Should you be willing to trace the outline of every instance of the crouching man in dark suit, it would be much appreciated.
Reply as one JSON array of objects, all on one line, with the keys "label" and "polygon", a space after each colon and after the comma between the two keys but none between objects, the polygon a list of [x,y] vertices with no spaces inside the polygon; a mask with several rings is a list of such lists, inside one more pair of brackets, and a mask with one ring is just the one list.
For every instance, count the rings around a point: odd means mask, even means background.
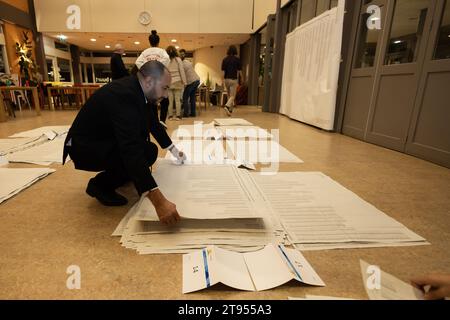
[{"label": "crouching man in dark suit", "polygon": [[143,65],[137,74],[118,80],[106,85],[94,93],[80,111],[70,129],[64,147],[64,162],[68,154],[73,161],[76,169],[100,173],[89,181],[86,191],[88,195],[96,198],[105,206],[119,206],[127,204],[127,199],[119,194],[114,190],[131,180],[140,194],[148,192],[148,197],[154,205],[161,222],[168,224],[175,224],[180,218],[175,205],[164,197],[158,188],[149,168],[157,159],[158,149],[156,145],[150,142],[149,133],[156,139],[161,148],[170,150],[181,164],[186,157],[172,143],[164,128],[160,125],[158,118],[153,109],[147,106],[147,102],[155,103],[162,98],[167,97],[171,81],[170,73],[164,65],[156,61],[150,61]]}]

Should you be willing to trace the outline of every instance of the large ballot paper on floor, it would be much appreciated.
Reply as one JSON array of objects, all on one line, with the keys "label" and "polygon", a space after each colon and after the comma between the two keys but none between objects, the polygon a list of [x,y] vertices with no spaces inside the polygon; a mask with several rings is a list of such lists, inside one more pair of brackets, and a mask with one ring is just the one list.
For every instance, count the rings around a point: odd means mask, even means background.
[{"label": "large ballot paper on floor", "polygon": [[299,250],[342,249],[353,247],[378,247],[404,245],[423,245],[428,243],[424,239],[338,183],[322,173],[318,172],[289,172],[268,176],[255,173],[251,173],[253,180],[265,197],[267,204],[279,219],[288,235],[290,242],[298,246]]},{"label": "large ballot paper on floor", "polygon": [[0,203],[12,197],[30,186],[35,183],[39,180],[54,172],[56,170],[44,168],[28,168],[24,169],[4,168],[0,168]]},{"label": "large ballot paper on floor", "polygon": [[68,133],[70,127],[69,125],[65,125],[63,126],[49,126],[41,127],[26,131],[17,133],[13,135],[10,136],[10,138],[24,138],[22,137],[28,138],[39,137],[49,132],[53,132],[57,135],[62,135]]},{"label": "large ballot paper on floor", "polygon": [[239,290],[252,291],[259,291],[268,290],[285,284],[292,280],[296,280],[302,283],[314,286],[325,286],[324,282],[320,278],[308,262],[299,251],[286,248],[280,245],[276,245],[269,244],[262,250],[254,252],[240,253],[225,250],[215,246],[209,247],[183,256],[183,293],[189,293],[208,288],[216,284],[221,283]]},{"label": "large ballot paper on floor", "polygon": [[16,138],[4,139],[0,139],[0,155],[4,155],[6,154],[13,153],[24,150],[26,149],[48,141],[48,138],[44,135],[45,136],[30,138]]},{"label": "large ballot paper on floor", "polygon": [[131,209],[114,234],[122,237],[121,242],[123,246],[137,250],[140,254],[163,253],[185,253],[211,245],[217,245],[227,249],[243,252],[253,251],[271,243],[291,244],[302,250],[318,250],[375,247],[410,246],[429,244],[424,239],[322,173],[318,172],[300,172],[278,173],[274,175],[264,175],[260,173],[250,173],[230,165],[207,165],[177,166],[166,160],[159,160],[154,171],[154,175],[166,197],[177,205],[178,210],[183,219],[180,224],[171,228],[162,226],[153,206],[145,196]]},{"label": "large ballot paper on floor", "polygon": [[42,143],[7,155],[8,162],[28,163],[46,166],[51,164],[56,163],[62,164],[63,153],[64,145],[66,134],[58,135],[55,134],[53,140]]},{"label": "large ballot paper on floor", "polygon": [[157,163],[153,174],[159,185],[160,189],[167,198],[175,203],[182,219],[176,226],[170,227],[165,226],[160,223],[154,207],[144,194],[140,200],[127,214],[113,233],[114,236],[121,236],[121,242],[124,247],[137,250],[141,254],[176,253],[185,253],[211,245],[219,245],[224,248],[241,252],[253,251],[261,248],[270,243],[284,243],[285,234],[277,219],[270,214],[266,209],[259,193],[250,179],[249,175],[243,174],[246,170],[241,170],[232,165],[190,166],[176,166],[170,161],[160,159]]}]

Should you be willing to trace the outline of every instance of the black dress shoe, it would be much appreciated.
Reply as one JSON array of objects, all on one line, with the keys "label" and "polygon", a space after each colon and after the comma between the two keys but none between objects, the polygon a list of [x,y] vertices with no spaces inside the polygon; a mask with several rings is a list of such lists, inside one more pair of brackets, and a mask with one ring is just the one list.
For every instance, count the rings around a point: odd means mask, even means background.
[{"label": "black dress shoe", "polygon": [[107,190],[100,187],[91,180],[88,184],[86,191],[86,193],[92,197],[96,198],[99,202],[106,206],[123,206],[127,204],[128,200],[124,197],[117,193],[113,190]]}]

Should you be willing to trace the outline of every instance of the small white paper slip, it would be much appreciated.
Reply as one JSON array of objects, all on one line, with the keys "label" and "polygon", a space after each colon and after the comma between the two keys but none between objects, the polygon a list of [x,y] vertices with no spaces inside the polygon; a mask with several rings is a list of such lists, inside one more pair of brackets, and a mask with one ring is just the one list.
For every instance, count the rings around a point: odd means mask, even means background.
[{"label": "small white paper slip", "polygon": [[282,246],[267,245],[263,250],[250,253],[239,253],[219,248],[214,246],[188,254],[183,256],[183,293],[190,293],[208,288],[220,282],[230,287],[241,290],[250,291],[254,291],[267,290],[284,284],[294,279],[300,282],[311,285],[320,286],[325,285],[300,252],[292,249],[287,249]]},{"label": "small white paper slip", "polygon": [[58,135],[55,131],[51,130],[44,132],[44,134],[48,139],[49,140],[54,140]]},{"label": "small white paper slip", "polygon": [[377,266],[372,265],[360,259],[360,261],[362,276],[365,288],[370,300],[424,300],[424,295],[421,291],[391,275],[383,271]]}]

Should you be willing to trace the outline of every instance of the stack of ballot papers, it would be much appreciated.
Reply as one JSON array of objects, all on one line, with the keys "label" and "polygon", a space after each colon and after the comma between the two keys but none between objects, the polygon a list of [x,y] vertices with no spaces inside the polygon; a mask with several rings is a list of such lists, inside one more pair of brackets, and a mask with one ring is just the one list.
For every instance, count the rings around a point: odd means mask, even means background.
[{"label": "stack of ballot papers", "polygon": [[207,140],[227,140],[240,139],[263,140],[272,139],[273,135],[266,130],[256,126],[215,126],[213,122],[205,125],[203,122],[197,122],[193,125],[181,125],[176,129],[172,135],[172,140],[200,139]]},{"label": "stack of ballot papers", "polygon": [[158,160],[153,173],[161,191],[167,199],[175,203],[182,219],[175,227],[168,227],[161,224],[154,207],[145,194],[140,200],[127,214],[114,232],[112,236],[121,236],[121,242],[124,247],[137,250],[139,254],[166,253],[185,253],[211,245],[219,245],[224,248],[241,252],[256,250],[261,248],[270,243],[284,243],[285,234],[277,219],[271,215],[262,205],[261,196],[247,175],[242,174],[246,170],[241,170],[232,165],[217,165],[205,166],[191,165],[179,166],[173,165],[171,161]]},{"label": "stack of ballot papers", "polygon": [[167,228],[161,225],[153,206],[145,195],[127,214],[115,234],[122,236],[121,242],[125,247],[135,249],[140,253],[183,253],[210,245],[226,245],[228,249],[243,252],[272,243],[291,244],[301,250],[315,250],[422,245],[428,244],[425,239],[416,234],[320,172],[294,172],[265,175],[238,169],[231,165],[191,165],[177,166],[166,160],[159,160],[154,171],[154,176],[163,194],[171,201],[177,205],[177,209],[183,219],[177,228]]},{"label": "stack of ballot papers", "polygon": [[41,179],[54,172],[55,170],[45,168],[17,169],[4,168],[0,168],[0,203],[12,197]]},{"label": "stack of ballot papers", "polygon": [[[265,164],[276,163],[303,163],[303,161],[275,141],[271,140],[238,140],[227,141],[224,148],[222,141],[214,139],[215,140],[174,140],[173,142],[180,151],[184,152],[187,158],[185,163],[192,164],[218,164],[231,163],[230,161],[234,160],[237,162],[249,164],[261,163]],[[175,157],[169,152],[166,152],[166,159],[176,161]]]},{"label": "stack of ballot papers", "polygon": [[225,118],[221,119],[217,118],[219,119],[214,119],[213,123],[217,126],[252,126],[254,125],[250,122],[244,119],[236,118]]},{"label": "stack of ballot papers", "polygon": [[216,128],[220,131],[223,139],[230,140],[238,139],[243,140],[241,139],[258,140],[265,140],[272,139],[274,136],[266,130],[256,126],[221,126]]},{"label": "stack of ballot papers", "polygon": [[[256,169],[253,163],[239,159],[234,159],[233,154],[227,154],[223,146],[222,140],[182,140],[180,141],[173,141],[177,148],[186,155],[186,159],[182,164],[211,165],[221,165],[226,164],[233,165],[239,168],[243,168],[251,170],[256,170]],[[171,152],[167,151],[165,159],[173,162],[174,164],[181,165]]]},{"label": "stack of ballot papers", "polygon": [[41,127],[34,129],[14,134],[14,135],[10,136],[10,138],[29,138],[40,137],[45,134],[52,131],[57,135],[61,135],[65,134],[69,131],[70,127],[71,126],[64,125],[66,126],[49,126]]},{"label": "stack of ballot papers", "polygon": [[324,283],[301,253],[297,250],[285,248],[283,245],[276,245],[269,244],[264,249],[255,252],[241,253],[234,252],[222,249],[216,246],[212,246],[183,256],[183,293],[189,293],[205,289],[220,283],[236,289],[248,291],[262,291],[271,289],[282,285],[294,280],[308,285],[317,286],[325,286]]},{"label": "stack of ballot papers", "polygon": [[[173,140],[174,145],[181,151],[185,154],[187,159],[184,164],[203,164],[207,165],[218,164],[224,164],[227,159],[231,160],[233,159],[231,154],[227,155],[223,146],[223,142],[220,140]],[[176,159],[171,152],[167,151],[165,158],[169,160],[175,161]]]},{"label": "stack of ballot papers", "polygon": [[372,265],[362,260],[360,260],[361,269],[364,286],[368,295],[370,300],[424,300],[424,293],[411,285],[402,281],[390,274],[383,271],[377,266]]},{"label": "stack of ballot papers", "polygon": [[46,166],[53,163],[57,163],[62,164],[63,152],[65,139],[67,134],[53,136],[53,140],[44,142],[16,152],[8,154],[7,158],[9,162],[28,163]]},{"label": "stack of ballot papers", "polygon": [[222,133],[219,128],[215,127],[213,123],[207,124],[202,123],[204,122],[197,122],[193,125],[181,125],[175,130],[171,136],[172,140],[200,139],[207,140],[222,140]]},{"label": "stack of ballot papers", "polygon": [[288,236],[289,241],[301,250],[318,250],[356,248],[426,245],[426,240],[413,232],[322,173],[318,172],[291,172],[272,175],[263,175],[256,173],[251,173],[252,178],[263,194],[267,205],[280,220]]},{"label": "stack of ballot papers", "polygon": [[250,163],[261,163],[265,164],[274,163],[303,163],[303,161],[280,144],[273,140],[244,140],[236,139],[226,141],[226,153],[235,159]]},{"label": "stack of ballot papers", "polygon": [[4,139],[0,139],[0,155],[3,155],[20,151],[48,141],[48,137],[44,135],[40,137],[28,138],[18,138]]}]

